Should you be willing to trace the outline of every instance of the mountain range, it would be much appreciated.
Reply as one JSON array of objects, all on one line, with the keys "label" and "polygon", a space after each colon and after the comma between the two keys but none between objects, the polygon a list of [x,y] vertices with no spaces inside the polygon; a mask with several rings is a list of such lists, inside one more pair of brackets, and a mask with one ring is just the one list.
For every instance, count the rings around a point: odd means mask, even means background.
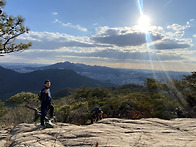
[{"label": "mountain range", "polygon": [[90,87],[113,86],[119,86],[127,84],[132,84],[143,85],[146,78],[154,78],[160,81],[164,82],[164,81],[173,79],[180,80],[185,76],[192,73],[186,72],[164,71],[157,71],[137,69],[122,69],[112,68],[101,66],[94,66],[76,63],[64,62],[54,64],[50,65],[28,64],[2,64],[0,68],[0,84],[2,85],[0,89],[0,98],[7,98],[21,91],[38,92],[43,86],[44,81],[48,79],[52,82],[52,91],[58,91],[67,88],[78,88],[85,85]]},{"label": "mountain range", "polygon": [[50,65],[26,64],[13,64],[1,66],[20,72],[28,72],[37,70],[54,69],[69,69],[73,70],[79,74],[83,76],[84,76],[104,82],[113,84],[118,85],[132,84],[143,85],[144,81],[148,78],[154,78],[158,80],[163,82],[167,80],[174,79],[180,80],[181,79],[186,75],[191,74],[190,72],[186,72],[166,71],[151,70],[139,69],[125,69],[111,68],[103,66],[94,66],[76,63],[64,62],[54,64]]},{"label": "mountain range", "polygon": [[108,83],[104,83],[104,82],[93,79],[80,75],[74,71],[69,69],[48,69],[38,70],[26,73],[21,73],[8,69],[1,67],[0,68],[0,82],[1,86],[0,91],[0,97],[3,101],[4,100],[15,94],[23,91],[26,92],[32,92],[37,93],[42,89],[44,85],[44,81],[48,79],[50,80],[52,84],[51,89],[53,92],[67,87],[70,88],[78,88],[82,86],[96,87],[109,86],[114,86],[114,84]]}]

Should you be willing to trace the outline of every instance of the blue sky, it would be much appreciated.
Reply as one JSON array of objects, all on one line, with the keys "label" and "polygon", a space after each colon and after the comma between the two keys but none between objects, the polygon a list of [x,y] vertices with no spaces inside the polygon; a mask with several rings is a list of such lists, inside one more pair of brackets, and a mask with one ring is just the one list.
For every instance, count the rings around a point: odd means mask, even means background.
[{"label": "blue sky", "polygon": [[[147,69],[160,70],[191,71],[196,71],[196,1],[194,0],[107,0],[31,0],[8,0],[4,10],[10,15],[16,16],[20,15],[25,18],[25,25],[30,28],[30,32],[19,37],[16,41],[26,42],[31,41],[33,46],[23,52],[7,54],[1,58],[0,62],[29,63],[33,63],[50,64],[67,61],[75,63],[82,63],[90,65],[97,65],[121,68]],[[138,21],[142,15],[148,19],[144,19],[139,23]]]}]

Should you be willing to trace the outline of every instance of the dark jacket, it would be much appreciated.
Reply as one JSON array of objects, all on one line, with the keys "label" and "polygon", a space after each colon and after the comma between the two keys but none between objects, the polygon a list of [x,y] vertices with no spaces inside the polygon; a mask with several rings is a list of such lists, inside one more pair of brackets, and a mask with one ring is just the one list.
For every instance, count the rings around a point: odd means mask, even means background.
[{"label": "dark jacket", "polygon": [[41,105],[50,105],[51,103],[51,99],[52,99],[50,91],[50,90],[49,88],[48,93],[45,93],[46,88],[45,87],[41,90],[42,100]]},{"label": "dark jacket", "polygon": [[91,113],[95,112],[96,114],[101,113],[101,109],[98,107],[94,107],[92,111],[91,112]]}]

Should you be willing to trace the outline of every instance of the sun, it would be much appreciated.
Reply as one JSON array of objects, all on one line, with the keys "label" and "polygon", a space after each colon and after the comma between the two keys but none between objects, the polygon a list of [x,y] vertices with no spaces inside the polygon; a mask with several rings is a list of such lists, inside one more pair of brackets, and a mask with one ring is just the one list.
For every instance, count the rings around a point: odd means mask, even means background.
[{"label": "sun", "polygon": [[138,20],[138,26],[140,30],[145,32],[149,31],[150,24],[150,20],[151,21],[149,16],[145,15],[141,15],[139,19]]}]

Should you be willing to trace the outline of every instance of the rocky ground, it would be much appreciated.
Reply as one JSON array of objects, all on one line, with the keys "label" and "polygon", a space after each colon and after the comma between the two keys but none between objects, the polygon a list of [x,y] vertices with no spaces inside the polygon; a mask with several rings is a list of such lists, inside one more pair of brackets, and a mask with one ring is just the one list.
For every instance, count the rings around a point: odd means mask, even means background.
[{"label": "rocky ground", "polygon": [[34,147],[59,147],[63,146],[67,147],[71,146],[72,147],[196,147],[196,119],[189,119],[187,118],[171,120],[163,120],[154,118],[146,119],[135,120],[131,120],[112,118],[108,118],[102,120],[97,123],[92,125],[82,126],[75,126],[77,125],[59,123],[55,124],[55,128],[49,128],[45,129],[41,128],[35,124],[26,124],[24,123],[16,126],[11,129],[0,129],[0,146],[21,147],[31,146]]}]

